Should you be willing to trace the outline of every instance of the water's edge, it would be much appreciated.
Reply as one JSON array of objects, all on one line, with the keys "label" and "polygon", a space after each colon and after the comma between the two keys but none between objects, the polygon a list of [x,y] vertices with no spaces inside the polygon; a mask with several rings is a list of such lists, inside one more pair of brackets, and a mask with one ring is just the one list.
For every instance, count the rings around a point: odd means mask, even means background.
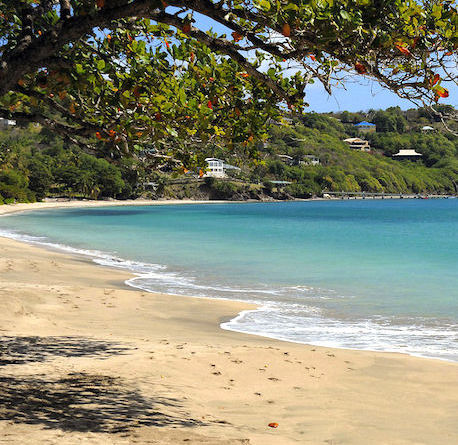
[{"label": "water's edge", "polygon": [[[171,293],[151,289],[135,282],[148,277],[152,270],[157,271],[164,270],[166,266],[155,264],[145,263],[128,260],[114,256],[102,251],[75,248],[70,246],[51,242],[44,238],[0,230],[0,237],[5,238],[48,249],[86,257],[96,264],[107,267],[123,270],[135,275],[124,282],[124,283],[130,287],[151,293],[162,293],[173,296],[211,300],[235,301],[247,304],[253,304],[258,306],[255,309],[243,310],[230,320],[220,324],[220,328],[226,330],[234,332],[259,336],[293,343],[338,349],[369,351],[377,353],[392,353],[409,355],[411,356],[453,362],[458,361],[452,359],[424,354],[388,349],[379,350],[367,348],[362,348],[334,345],[330,345],[312,341],[308,342],[298,341],[280,335],[276,335],[260,331],[254,332],[237,328],[237,323],[245,317],[254,313],[266,312],[271,309],[265,304],[256,300],[251,300],[243,299],[205,296],[187,295]],[[30,212],[36,210],[24,210]]]}]

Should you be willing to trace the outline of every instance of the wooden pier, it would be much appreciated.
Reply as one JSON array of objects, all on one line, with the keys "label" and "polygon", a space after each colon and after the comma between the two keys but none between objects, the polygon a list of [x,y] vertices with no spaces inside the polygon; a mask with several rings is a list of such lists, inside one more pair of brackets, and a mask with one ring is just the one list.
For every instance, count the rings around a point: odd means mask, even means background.
[{"label": "wooden pier", "polygon": [[338,192],[334,191],[324,191],[323,189],[322,194],[323,197],[330,196],[331,198],[352,199],[394,199],[419,199],[448,198],[452,197],[451,195],[437,194],[413,194],[391,193],[364,192],[348,192],[342,191]]}]

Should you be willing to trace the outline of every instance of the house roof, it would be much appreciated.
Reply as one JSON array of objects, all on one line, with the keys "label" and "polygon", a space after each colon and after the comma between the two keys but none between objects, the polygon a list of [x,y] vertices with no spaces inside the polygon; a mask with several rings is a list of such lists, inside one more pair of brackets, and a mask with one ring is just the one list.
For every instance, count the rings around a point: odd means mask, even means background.
[{"label": "house roof", "polygon": [[365,143],[368,141],[358,138],[348,138],[344,140],[344,142],[351,143],[359,142],[361,143]]},{"label": "house roof", "polygon": [[278,157],[281,158],[292,160],[294,158],[288,155],[280,154],[279,154]]},{"label": "house roof", "polygon": [[423,125],[422,130],[434,130],[434,128],[430,126],[424,126]]},{"label": "house roof", "polygon": [[355,126],[376,126],[375,124],[364,121],[363,121],[361,122],[360,122],[354,125]]},{"label": "house roof", "polygon": [[235,166],[225,163],[223,163],[223,168],[229,170],[236,170],[240,171],[241,169],[239,167]]},{"label": "house roof", "polygon": [[399,157],[406,156],[423,156],[422,154],[417,152],[413,149],[407,149],[403,150],[398,150],[400,151],[392,156],[401,156]]},{"label": "house roof", "polygon": [[222,160],[217,158],[205,158],[205,160],[206,162],[215,161],[220,163],[223,164],[223,168],[229,170],[241,170],[240,168],[226,163]]}]

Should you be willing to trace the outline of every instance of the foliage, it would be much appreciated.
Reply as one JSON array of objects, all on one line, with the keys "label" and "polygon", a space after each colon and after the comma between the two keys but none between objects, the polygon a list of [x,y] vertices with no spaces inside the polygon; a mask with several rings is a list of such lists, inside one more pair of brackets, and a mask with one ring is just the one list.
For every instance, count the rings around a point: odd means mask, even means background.
[{"label": "foliage", "polygon": [[[409,110],[389,109],[385,111],[375,111],[324,115],[312,114],[306,119],[302,118],[290,126],[276,126],[271,131],[271,135],[264,159],[264,179],[292,181],[292,185],[287,187],[286,191],[296,197],[303,197],[309,194],[318,195],[322,190],[356,192],[362,191],[396,193],[429,193],[440,192],[453,194],[457,192],[458,138],[446,132],[434,123],[434,118],[420,110]],[[404,120],[406,125],[396,131],[365,134],[374,150],[372,154],[351,150],[342,140],[355,133],[353,124],[362,120],[370,120],[377,116],[395,115],[397,120]],[[307,165],[286,165],[277,155],[282,153],[296,158],[300,153],[318,156],[322,164],[317,166]],[[390,156],[401,149],[414,149],[423,154],[423,160],[418,162],[392,160]],[[439,129],[430,133],[421,133],[421,127],[426,124],[434,125]]]},{"label": "foliage", "polygon": [[[188,153],[191,147],[202,148],[207,142],[231,147],[239,143],[248,147],[267,137],[267,125],[287,107],[301,113],[307,84],[320,80],[329,92],[335,82],[343,82],[348,72],[373,78],[402,97],[430,105],[447,96],[446,81],[456,81],[455,71],[447,69],[456,62],[458,17],[455,2],[389,0],[380,3],[363,0],[337,0],[281,2],[271,0],[189,1],[129,0],[0,0],[0,115],[22,121],[37,121],[75,143],[116,158],[150,143],[164,153]],[[205,20],[198,19],[199,14],[211,21],[214,30],[204,31]]]},{"label": "foliage", "polygon": [[[137,183],[137,176],[132,185],[125,181],[131,180],[129,168],[114,165],[105,160],[84,153],[76,146],[64,147],[62,140],[46,132],[38,132],[32,129],[14,129],[0,134],[0,196],[11,201],[25,202],[39,200],[50,195],[64,195],[95,198],[114,197],[123,197],[126,188],[130,190],[125,197],[131,197],[134,193],[134,189]],[[124,182],[123,175],[127,178]]]},{"label": "foliage", "polygon": [[[214,145],[201,147],[198,162],[207,156],[215,155],[242,169],[238,179],[219,180],[208,176],[203,181],[198,178],[198,170],[184,177],[178,163],[170,168],[153,154],[150,158],[144,155],[118,158],[103,158],[87,154],[78,147],[67,143],[60,137],[44,128],[32,126],[0,132],[0,200],[10,202],[39,200],[49,196],[69,196],[83,198],[115,198],[122,199],[140,196],[209,199],[272,199],[305,198],[318,195],[325,191],[408,193],[457,193],[458,175],[458,138],[447,132],[435,118],[422,109],[401,110],[392,108],[384,111],[376,110],[356,113],[324,114],[310,113],[294,119],[292,125],[272,125],[267,144],[254,144],[249,151],[243,144],[234,146],[230,152]],[[343,140],[356,132],[353,123],[362,120],[372,120],[375,115],[396,115],[406,122],[402,132],[395,131],[370,133],[365,135],[370,141],[373,151],[368,153],[351,150]],[[423,154],[423,160],[415,162],[392,160],[391,155],[399,150],[413,148]],[[307,165],[308,154],[320,158],[320,165]],[[271,180],[289,181],[290,185],[276,187]],[[421,132],[423,125],[433,126],[434,130],[428,133]],[[289,155],[293,159],[287,164],[278,155]],[[155,183],[154,190],[144,185]]]}]

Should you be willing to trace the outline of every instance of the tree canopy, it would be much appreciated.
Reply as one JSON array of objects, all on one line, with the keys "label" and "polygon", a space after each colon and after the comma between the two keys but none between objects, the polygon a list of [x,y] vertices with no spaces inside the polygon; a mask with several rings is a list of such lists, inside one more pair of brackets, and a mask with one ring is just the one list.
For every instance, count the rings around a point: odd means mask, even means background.
[{"label": "tree canopy", "polygon": [[183,158],[195,156],[190,147],[221,141],[246,147],[265,136],[268,123],[280,117],[288,107],[291,113],[302,111],[306,105],[307,84],[318,81],[328,90],[355,74],[372,78],[402,97],[426,106],[433,106],[449,93],[443,84],[457,80],[458,16],[455,1],[420,0],[301,0],[291,1],[269,0],[0,0],[0,117],[38,122],[86,147],[114,156],[153,144],[156,150],[173,150]]}]

